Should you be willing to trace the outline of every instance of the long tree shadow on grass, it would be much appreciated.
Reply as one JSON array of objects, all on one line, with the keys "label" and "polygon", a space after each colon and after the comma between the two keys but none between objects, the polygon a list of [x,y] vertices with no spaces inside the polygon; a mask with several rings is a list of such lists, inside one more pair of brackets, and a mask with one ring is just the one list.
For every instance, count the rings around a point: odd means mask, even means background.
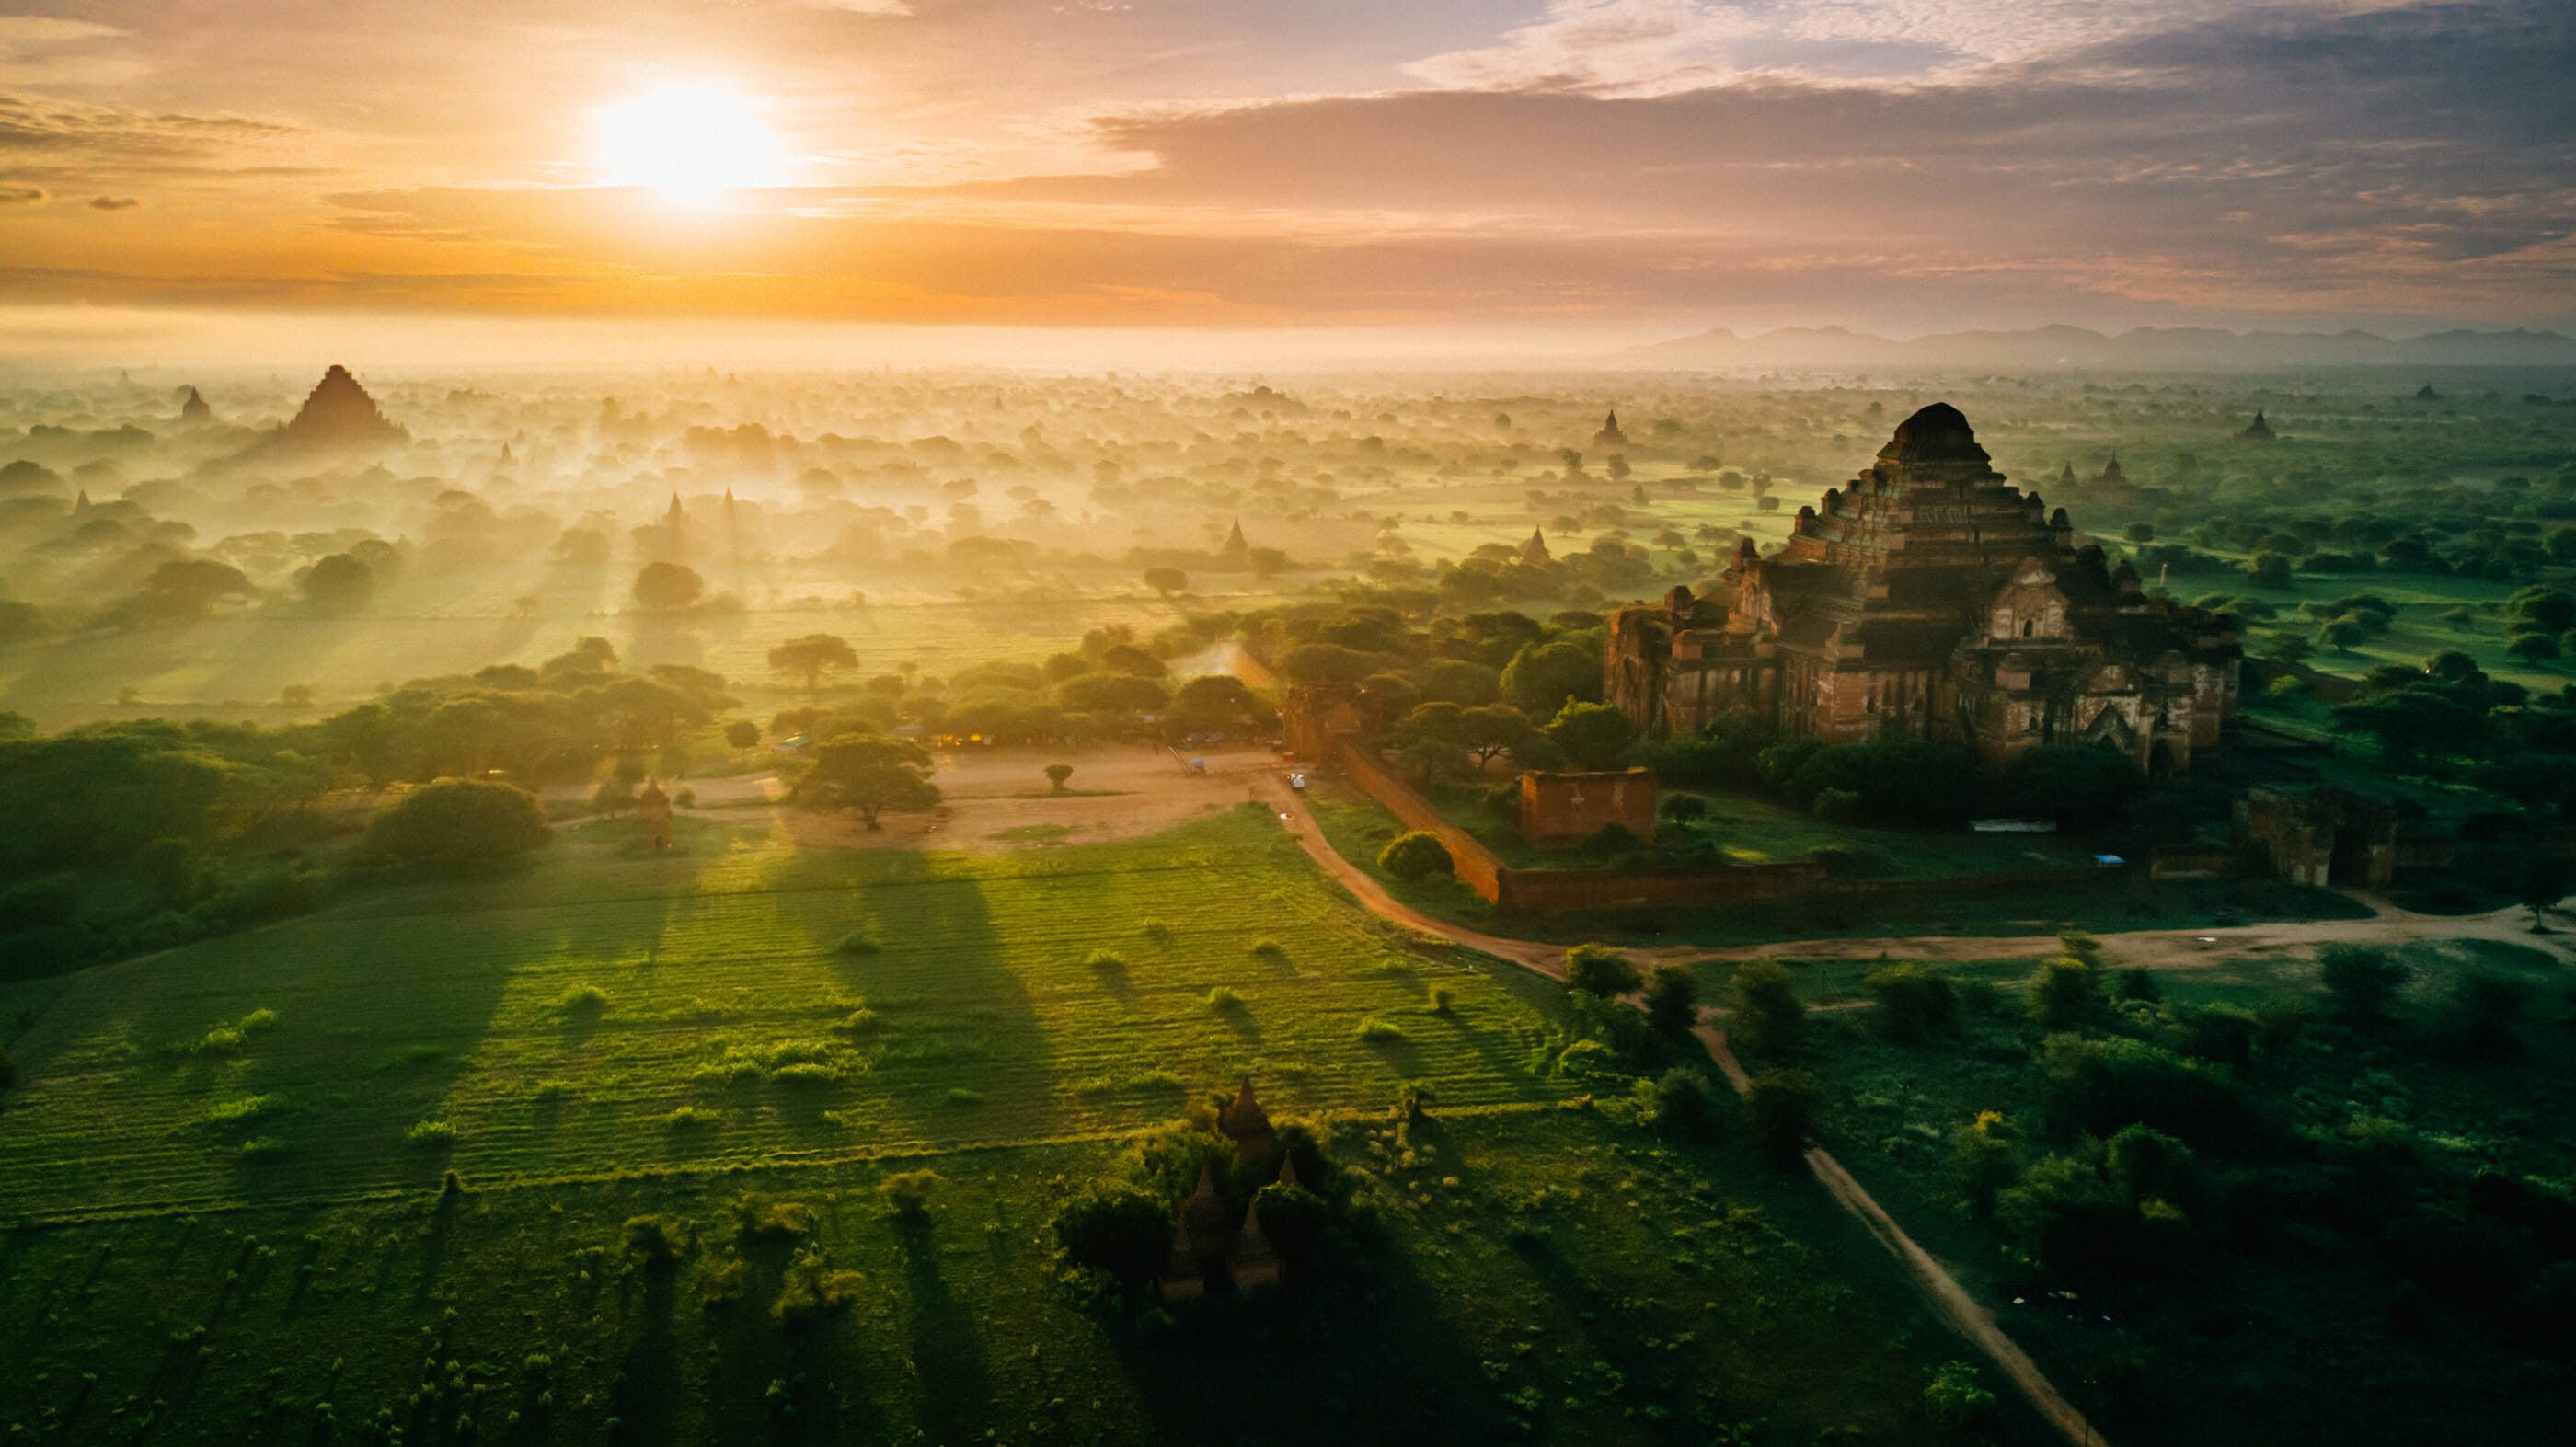
[{"label": "long tree shadow on grass", "polygon": [[[925,1139],[947,1142],[978,1137],[977,1120],[1008,1121],[1018,1134],[1053,1129],[1055,1107],[1049,1086],[1054,1048],[1038,1017],[1027,984],[1011,966],[994,906],[1045,910],[1051,889],[1043,877],[990,879],[954,867],[936,856],[905,850],[876,850],[857,856],[860,919],[842,921],[837,930],[866,926],[881,943],[875,953],[832,952],[830,965],[849,994],[872,1000],[879,1023],[873,1071],[860,1086],[867,1103],[903,1112]],[[959,1111],[952,1090],[980,1100],[980,1110]]]},{"label": "long tree shadow on grass", "polygon": [[619,1368],[610,1390],[610,1414],[619,1421],[618,1441],[638,1443],[675,1443],[682,1440],[682,1375],[673,1317],[678,1297],[677,1270],[669,1264],[656,1264],[640,1271],[640,1289],[624,1317]]},{"label": "long tree shadow on grass", "polygon": [[992,1398],[982,1327],[973,1310],[953,1295],[941,1271],[935,1225],[926,1221],[896,1226],[906,1288],[904,1322],[910,1356],[920,1367],[922,1384],[921,1417],[933,1442],[960,1442],[978,1439]]},{"label": "long tree shadow on grass", "polygon": [[1245,1300],[1214,1298],[1184,1313],[1177,1327],[1151,1340],[1122,1340],[1117,1357],[1161,1442],[1457,1443],[1507,1441],[1515,1434],[1471,1348],[1440,1308],[1438,1290],[1418,1273],[1399,1241],[1382,1241],[1365,1263],[1345,1263],[1328,1282],[1292,1282],[1284,1294]]}]

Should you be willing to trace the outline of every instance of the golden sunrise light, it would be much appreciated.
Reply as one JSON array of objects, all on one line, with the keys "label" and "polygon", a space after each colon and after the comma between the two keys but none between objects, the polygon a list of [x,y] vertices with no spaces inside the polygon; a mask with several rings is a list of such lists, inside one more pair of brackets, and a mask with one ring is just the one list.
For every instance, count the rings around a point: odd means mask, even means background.
[{"label": "golden sunrise light", "polygon": [[604,185],[651,188],[680,203],[708,206],[733,191],[779,185],[785,176],[783,148],[751,98],[715,85],[678,83],[597,108],[591,115],[597,134],[597,159]]},{"label": "golden sunrise light", "polygon": [[1791,1447],[2410,1447],[2567,1441],[2576,1403],[2576,0],[0,0],[0,1443],[472,1447]]}]

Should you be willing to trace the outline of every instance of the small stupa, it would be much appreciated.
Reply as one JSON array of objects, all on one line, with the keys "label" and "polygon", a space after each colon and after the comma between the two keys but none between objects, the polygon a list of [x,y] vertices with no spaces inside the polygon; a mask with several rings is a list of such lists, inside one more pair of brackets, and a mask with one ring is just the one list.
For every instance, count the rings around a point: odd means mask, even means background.
[{"label": "small stupa", "polygon": [[179,420],[184,425],[198,425],[211,422],[213,418],[211,407],[194,386],[184,387],[184,396],[181,402]]},{"label": "small stupa", "polygon": [[649,845],[656,850],[668,850],[673,844],[673,809],[671,800],[654,779],[648,777],[643,788],[636,797],[636,815],[644,830]]},{"label": "small stupa", "polygon": [[1614,409],[1608,412],[1603,428],[1592,437],[1592,446],[1599,448],[1623,448],[1630,444],[1620,426]]},{"label": "small stupa", "polygon": [[2268,424],[2263,410],[2258,408],[2256,416],[2248,426],[2233,435],[2237,443],[2257,445],[2268,444],[2276,441],[2277,435]]},{"label": "small stupa", "polygon": [[1517,562],[1524,566],[1542,566],[1551,561],[1551,555],[1544,541],[1542,530],[1534,527],[1531,537],[1526,540],[1519,551]]},{"label": "small stupa", "polygon": [[1233,522],[1226,540],[1219,553],[1220,565],[1227,570],[1248,570],[1251,566],[1249,545],[1237,518]]}]

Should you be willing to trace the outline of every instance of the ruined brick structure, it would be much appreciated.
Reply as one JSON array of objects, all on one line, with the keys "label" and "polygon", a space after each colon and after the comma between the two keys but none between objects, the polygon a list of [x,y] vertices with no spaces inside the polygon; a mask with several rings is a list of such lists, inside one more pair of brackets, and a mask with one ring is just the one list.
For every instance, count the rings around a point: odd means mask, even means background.
[{"label": "ruined brick structure", "polygon": [[1283,746],[1298,759],[1327,760],[1341,744],[1366,745],[1383,733],[1384,712],[1376,696],[1359,685],[1344,683],[1290,684],[1281,702]]},{"label": "ruined brick structure", "polygon": [[2147,597],[2128,563],[2110,568],[2099,545],[2078,540],[2067,514],[2005,482],[1957,409],[1938,402],[1907,418],[1867,472],[1798,513],[1789,543],[1766,559],[1746,539],[1709,598],[1675,588],[1661,606],[1633,605],[1614,617],[1606,665],[1606,696],[1650,737],[1688,731],[1727,711],[1742,708],[1781,732],[1841,743],[1910,735],[1964,743],[1998,772],[2015,753],[2042,744],[2109,742],[2152,772],[2188,767],[2195,750],[2213,747],[2237,706],[2241,645],[2222,617]]},{"label": "ruined brick structure", "polygon": [[1590,772],[1554,772],[1530,771],[1522,773],[1520,832],[1528,843],[1540,849],[1581,845],[1611,823],[1620,825],[1641,842],[1652,841],[1655,824],[1656,777],[1650,770],[1636,769]]},{"label": "ruined brick structure", "polygon": [[2395,809],[2383,802],[2341,788],[2327,787],[2300,794],[2256,786],[2233,804],[2233,843],[2239,852],[2259,859],[2276,878],[2310,886],[2345,885],[2375,889],[2387,887],[2393,877],[2398,857],[2398,821]]}]

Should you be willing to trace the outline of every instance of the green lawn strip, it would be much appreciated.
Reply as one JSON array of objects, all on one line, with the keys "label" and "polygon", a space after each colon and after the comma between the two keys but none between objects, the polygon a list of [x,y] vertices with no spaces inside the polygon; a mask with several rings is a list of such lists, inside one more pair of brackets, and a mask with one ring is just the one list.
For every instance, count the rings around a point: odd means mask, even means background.
[{"label": "green lawn strip", "polygon": [[[1998,1229],[1968,1216],[1947,1136],[1982,1110],[2001,1110],[2036,1138],[2046,1095],[2016,987],[2032,960],[1938,967],[1998,985],[1997,1015],[1966,1012],[1960,1036],[1911,1046],[1877,1039],[1868,1009],[1813,1015],[1804,1064],[1827,1090],[1823,1139],[1860,1181],[1976,1294],[2073,1400],[2120,1442],[2177,1444],[2262,1435],[2402,1444],[2456,1427],[2466,1401],[2482,1431],[2516,1441],[2576,1406],[2565,1380],[2484,1333],[2446,1328],[2412,1339],[2390,1325],[2396,1275],[2372,1252],[2341,1249],[2297,1226],[2269,1239],[2203,1243],[2179,1277],[2144,1287],[2052,1280],[2015,1261]],[[2549,1179],[2576,1176],[2576,1133],[2558,1127],[2576,1094],[2576,1039],[2554,1022],[2566,1015],[2566,972],[2537,951],[2478,940],[2417,944],[2396,952],[2418,972],[2397,1007],[2405,1026],[2382,1042],[2313,1036],[2285,1055],[2244,1069],[2256,1097],[2301,1125],[2332,1129],[2356,1114],[2394,1115],[2430,1149]],[[2539,990],[2518,1032],[2525,1053],[2517,1065],[2448,1056],[2439,1045],[2451,982],[2468,970],[2507,974]],[[2235,959],[2154,976],[2165,998],[2184,1005],[2303,998],[2322,1008],[2315,964],[2302,955]],[[1811,1000],[1844,982],[1842,965],[1793,965]],[[2319,1360],[2332,1359],[2346,1388],[2322,1400],[2299,1385]]]},{"label": "green lawn strip", "polygon": [[[1561,1086],[1527,1072],[1531,1000],[1465,961],[1423,958],[1346,901],[1267,816],[1239,812],[1143,840],[1003,857],[793,849],[764,835],[683,821],[682,851],[633,858],[576,832],[515,873],[394,885],[315,916],[72,977],[12,1048],[23,1070],[0,1141],[0,1211],[37,1213],[164,1201],[212,1202],[339,1194],[434,1182],[445,1168],[496,1179],[1083,1135],[1170,1116],[1188,1092],[1251,1072],[1283,1109],[1320,1109],[1388,1098],[1404,1080],[1432,1081],[1455,1104],[1554,1099]],[[1357,1023],[1372,1015],[1407,1021],[1401,1041],[1359,1041]],[[262,1009],[276,1024],[208,1040]],[[1450,1011],[1424,1011],[1431,983],[1452,987]],[[1245,1003],[1222,1013],[1205,1002],[1222,985]],[[874,936],[873,953],[841,948],[854,932]]]},{"label": "green lawn strip", "polygon": [[[389,1419],[414,1439],[508,1432],[512,1441],[729,1440],[1235,1441],[1248,1413],[1288,1411],[1339,1441],[1701,1442],[1742,1427],[1756,1440],[1950,1441],[1921,1412],[1925,1379],[1955,1352],[1865,1238],[1802,1180],[1725,1150],[1671,1149],[1589,1111],[1448,1111],[1399,1138],[1381,1115],[1324,1122],[1334,1159],[1374,1165],[1366,1196],[1388,1244],[1360,1270],[1294,1293],[1264,1315],[1141,1334],[1061,1287],[1044,1225],[1063,1194],[1118,1166],[1120,1142],[1010,1147],[938,1157],[928,1221],[908,1226],[886,1212],[875,1189],[897,1162],[733,1169],[680,1175],[13,1231],[0,1244],[0,1421],[78,1441],[150,1427],[157,1438],[304,1434]],[[843,1303],[792,1325],[773,1311],[792,1272],[828,1281]],[[679,1253],[663,1268],[628,1252],[625,1221],[660,1216]],[[742,1204],[798,1207],[761,1213],[804,1226],[764,1238],[744,1232]],[[2006,1441],[2039,1441],[2031,1424],[2009,1413],[1988,1426]]]}]

